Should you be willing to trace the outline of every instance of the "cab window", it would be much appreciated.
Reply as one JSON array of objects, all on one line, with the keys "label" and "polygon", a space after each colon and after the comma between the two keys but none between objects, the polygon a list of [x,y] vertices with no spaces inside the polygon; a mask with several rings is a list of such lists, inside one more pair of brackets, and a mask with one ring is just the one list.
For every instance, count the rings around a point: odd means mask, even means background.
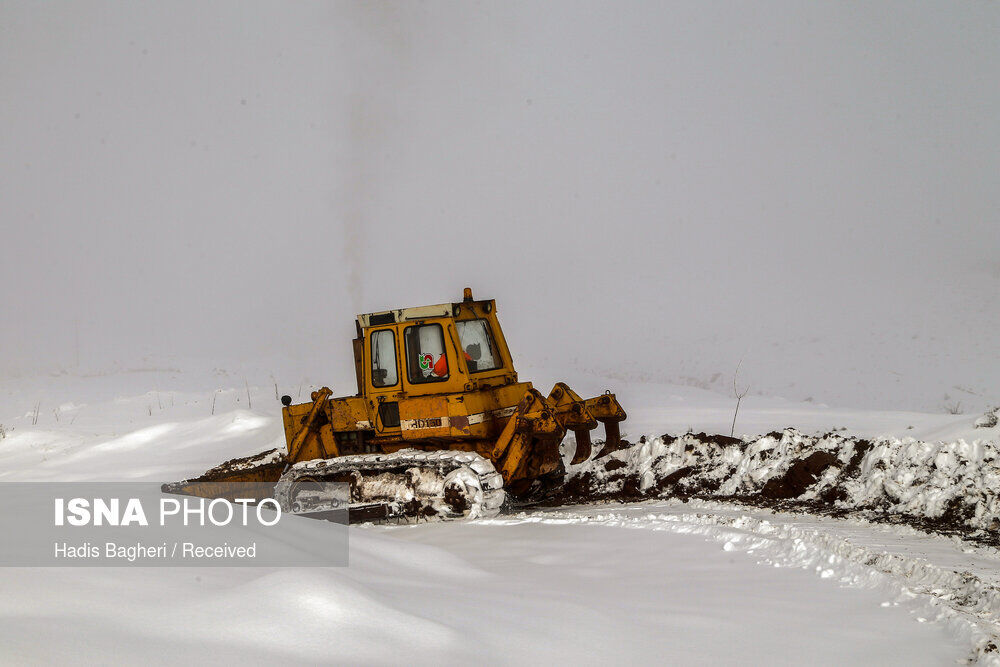
[{"label": "cab window", "polygon": [[459,337],[470,373],[497,369],[502,365],[494,344],[488,323],[485,319],[476,319],[456,322]]},{"label": "cab window", "polygon": [[395,386],[398,382],[398,371],[394,332],[390,330],[380,330],[372,333],[370,337],[372,367],[371,371],[372,385],[377,388]]},{"label": "cab window", "polygon": [[404,332],[404,341],[406,352],[408,378],[411,383],[420,383],[442,381],[448,379],[449,371],[442,326],[438,324],[408,326]]}]

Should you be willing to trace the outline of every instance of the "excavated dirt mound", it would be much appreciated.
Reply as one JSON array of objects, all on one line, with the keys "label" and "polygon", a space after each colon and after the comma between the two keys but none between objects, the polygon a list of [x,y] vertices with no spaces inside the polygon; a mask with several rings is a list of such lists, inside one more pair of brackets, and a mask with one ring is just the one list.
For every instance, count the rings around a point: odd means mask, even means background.
[{"label": "excavated dirt mound", "polygon": [[562,491],[552,501],[560,504],[598,500],[633,501],[639,499],[693,497],[732,501],[790,511],[803,511],[913,525],[923,530],[956,535],[980,543],[1000,546],[1000,447],[992,442],[925,443],[911,439],[860,439],[832,433],[809,437],[791,428],[748,440],[708,434],[667,435],[634,444],[600,458],[569,467]]}]

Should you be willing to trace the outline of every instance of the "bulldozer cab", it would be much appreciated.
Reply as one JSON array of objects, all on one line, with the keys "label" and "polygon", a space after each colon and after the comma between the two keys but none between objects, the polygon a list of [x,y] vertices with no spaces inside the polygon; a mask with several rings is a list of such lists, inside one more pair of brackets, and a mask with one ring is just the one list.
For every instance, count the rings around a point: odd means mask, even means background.
[{"label": "bulldozer cab", "polygon": [[[389,435],[399,429],[401,419],[406,421],[408,412],[427,414],[426,398],[437,397],[441,402],[465,392],[517,383],[517,377],[507,345],[497,317],[494,300],[473,300],[471,290],[467,288],[462,302],[410,308],[359,315],[357,319],[358,338],[354,342],[356,363],[358,370],[358,394],[376,404],[377,417],[373,427],[379,435]],[[424,401],[413,403],[419,397],[425,397]]]}]

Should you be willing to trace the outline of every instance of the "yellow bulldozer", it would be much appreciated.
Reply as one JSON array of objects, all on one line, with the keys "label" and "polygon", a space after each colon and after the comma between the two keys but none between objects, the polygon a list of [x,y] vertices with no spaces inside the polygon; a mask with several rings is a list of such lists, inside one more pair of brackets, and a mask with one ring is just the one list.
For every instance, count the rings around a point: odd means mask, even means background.
[{"label": "yellow bulldozer", "polygon": [[557,489],[565,472],[559,446],[568,430],[574,433],[577,447],[571,463],[579,463],[592,456],[591,430],[603,423],[606,433],[602,454],[621,447],[619,424],[627,415],[612,392],[584,400],[561,381],[545,397],[528,382],[520,382],[497,316],[495,300],[476,300],[468,287],[461,302],[401,309],[358,315],[353,346],[358,392],[354,396],[334,397],[328,387],[311,393],[311,402],[292,405],[290,396],[281,397],[286,448],[226,462],[195,479],[163,485],[164,492],[212,497],[228,497],[232,483],[253,484],[257,498],[274,497],[285,510],[304,506],[296,499],[309,496],[311,510],[323,510],[317,495],[327,482],[341,482],[349,491],[350,522],[429,518],[447,519],[495,516],[507,500],[526,501]]}]

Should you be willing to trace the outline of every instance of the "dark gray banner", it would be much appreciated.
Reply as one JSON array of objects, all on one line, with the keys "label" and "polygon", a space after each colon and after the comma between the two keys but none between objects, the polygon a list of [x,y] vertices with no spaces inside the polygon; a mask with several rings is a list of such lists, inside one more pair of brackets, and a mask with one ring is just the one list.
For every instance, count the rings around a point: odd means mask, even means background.
[{"label": "dark gray banner", "polygon": [[[282,509],[274,498],[261,498],[260,485],[228,483],[223,490],[217,482],[204,490],[211,498],[163,493],[158,483],[0,483],[0,566],[116,566],[121,567],[204,566],[344,566],[348,564],[348,487],[344,484],[314,484],[306,491],[309,502]],[[307,505],[310,514],[295,514]]]}]

